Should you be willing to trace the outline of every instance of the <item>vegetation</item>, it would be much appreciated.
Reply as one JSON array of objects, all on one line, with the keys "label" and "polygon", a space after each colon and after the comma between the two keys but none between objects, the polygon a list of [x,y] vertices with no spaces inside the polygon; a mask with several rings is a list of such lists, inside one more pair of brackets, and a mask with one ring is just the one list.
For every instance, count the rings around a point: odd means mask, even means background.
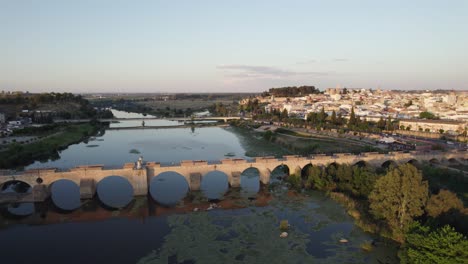
[{"label": "vegetation", "polygon": [[457,195],[447,190],[440,190],[438,194],[432,195],[427,204],[426,209],[428,215],[434,218],[439,216],[450,211],[451,209],[455,209],[460,210],[464,208],[463,203],[457,196]]},{"label": "vegetation", "polygon": [[72,144],[77,143],[86,138],[97,133],[100,128],[98,124],[88,124],[65,125],[60,128],[60,132],[37,142],[26,145],[15,143],[9,145],[8,149],[0,152],[0,168],[3,169],[16,168],[28,165],[37,160],[40,161],[46,161],[49,159],[58,159],[60,155],[57,153]]},{"label": "vegetation", "polygon": [[401,263],[439,263],[437,264],[465,263],[468,259],[468,239],[461,234],[455,231],[454,228],[447,225],[440,228],[436,228],[428,226],[424,226],[417,222],[415,222],[411,227],[406,235],[405,243],[400,254]]},{"label": "vegetation", "polygon": [[[303,187],[327,191],[333,199],[338,201],[346,206],[348,213],[356,219],[356,224],[366,231],[375,233],[392,238],[402,243],[400,257],[403,263],[463,263],[467,258],[468,246],[466,236],[468,232],[468,212],[456,194],[448,190],[441,190],[437,187],[455,186],[460,182],[460,178],[446,175],[435,176],[441,170],[435,170],[424,164],[422,172],[410,164],[404,164],[396,167],[392,166],[382,173],[363,164],[350,165],[333,163],[326,167],[308,166],[303,170]],[[365,242],[362,246],[363,250],[372,250],[372,244]],[[440,181],[441,177],[450,178],[444,182],[452,184],[442,185]],[[431,195],[430,189],[438,190]]]},{"label": "vegetation", "polygon": [[[26,93],[22,94],[2,94],[0,97],[0,111],[6,112],[8,117],[11,119],[19,116],[26,117],[30,117],[35,123],[51,123],[53,118],[71,119],[90,118],[107,118],[112,117],[112,112],[105,110],[97,110],[89,104],[89,101],[85,99],[80,95],[75,95],[71,93],[49,93],[33,94]],[[28,110],[24,112],[21,110]]]},{"label": "vegetation", "polygon": [[311,94],[317,94],[321,92],[318,89],[313,86],[301,86],[297,87],[295,86],[291,86],[293,87],[272,88],[270,88],[268,92],[265,92],[261,95],[266,96],[268,96],[273,95],[279,97],[294,97],[303,96]]},{"label": "vegetation", "polygon": [[[129,95],[112,97],[103,99],[92,99],[91,104],[97,107],[111,107],[115,109],[123,111],[154,115],[160,117],[190,117],[193,113],[203,111],[209,110],[212,114],[224,116],[237,114],[238,110],[238,101],[250,94],[225,94],[220,93],[216,94],[151,94]],[[216,107],[223,115],[216,112]]]},{"label": "vegetation", "polygon": [[405,164],[391,170],[384,176],[377,180],[374,188],[369,197],[370,208],[373,215],[378,219],[384,219],[390,226],[393,230],[403,232],[415,217],[421,216],[424,212],[424,207],[428,199],[428,182],[423,180],[422,174],[415,167],[410,164]]},{"label": "vegetation", "polygon": [[434,114],[430,112],[424,111],[425,112],[421,112],[419,116],[422,119],[438,119],[438,117],[434,115]]}]

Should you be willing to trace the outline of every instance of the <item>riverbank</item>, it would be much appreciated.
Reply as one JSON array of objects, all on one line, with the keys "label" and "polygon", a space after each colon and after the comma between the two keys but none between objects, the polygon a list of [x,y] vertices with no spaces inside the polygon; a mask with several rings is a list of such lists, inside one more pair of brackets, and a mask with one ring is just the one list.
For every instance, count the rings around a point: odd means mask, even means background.
[{"label": "riverbank", "polygon": [[94,125],[94,124],[87,123],[85,124],[74,124],[72,125],[68,124],[61,126],[57,132],[37,142],[29,144],[24,144],[16,143],[10,144],[6,150],[0,152],[0,169],[19,169],[32,163],[35,161],[46,161],[50,159],[53,160],[59,158],[58,152],[65,149],[70,145],[78,143],[84,140],[90,136],[94,135],[102,128],[99,124]]},{"label": "riverbank", "polygon": [[[243,146],[246,150],[246,156],[252,157],[257,156],[279,156],[295,154],[305,155],[316,154],[349,153],[381,152],[382,150],[366,142],[352,140],[345,138],[326,137],[322,135],[318,135],[282,128],[277,129],[276,132],[269,131],[265,132],[256,132],[247,124],[240,122],[231,122],[232,131],[238,136]],[[259,151],[259,146],[263,149]]]},{"label": "riverbank", "polygon": [[285,155],[289,155],[294,154],[286,148],[265,139],[261,133],[256,132],[249,128],[232,125],[224,129],[228,130],[237,136],[242,146],[246,151],[245,156],[249,157],[270,156],[281,157]]}]

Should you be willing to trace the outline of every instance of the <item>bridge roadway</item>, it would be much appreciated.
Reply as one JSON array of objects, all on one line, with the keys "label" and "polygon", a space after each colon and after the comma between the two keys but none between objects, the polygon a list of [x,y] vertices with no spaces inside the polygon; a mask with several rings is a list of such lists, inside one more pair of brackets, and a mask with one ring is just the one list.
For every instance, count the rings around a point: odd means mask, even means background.
[{"label": "bridge roadway", "polygon": [[[466,165],[468,156],[466,151],[434,152],[423,152],[413,151],[408,153],[398,152],[392,152],[388,154],[381,154],[372,152],[356,155],[345,153],[337,153],[332,156],[320,155],[305,157],[294,155],[278,159],[273,157],[258,157],[251,161],[243,159],[224,159],[214,164],[210,164],[206,161],[196,160],[181,161],[178,165],[164,166],[156,162],[147,162],[142,170],[135,169],[134,163],[127,163],[120,169],[104,169],[104,165],[79,166],[66,171],[59,171],[55,169],[36,169],[25,171],[20,174],[16,174],[0,176],[0,187],[7,182],[20,181],[27,183],[32,187],[33,201],[43,201],[49,197],[52,184],[57,180],[66,179],[74,182],[79,186],[81,198],[86,199],[94,197],[97,184],[103,179],[109,176],[120,176],[127,179],[133,188],[133,192],[135,196],[147,195],[152,179],[164,172],[175,172],[183,176],[188,183],[190,190],[199,190],[203,177],[208,173],[214,171],[224,172],[227,176],[230,187],[240,187],[241,173],[248,168],[254,168],[258,169],[261,183],[268,184],[271,172],[280,165],[287,165],[291,174],[299,174],[306,165],[319,166],[327,166],[333,163],[342,163],[354,165],[359,162],[364,162],[370,165],[378,167],[389,161],[399,164],[416,161],[420,162],[424,161],[438,163],[455,162]],[[26,199],[31,201],[31,196]],[[0,202],[6,202],[0,198]]]}]

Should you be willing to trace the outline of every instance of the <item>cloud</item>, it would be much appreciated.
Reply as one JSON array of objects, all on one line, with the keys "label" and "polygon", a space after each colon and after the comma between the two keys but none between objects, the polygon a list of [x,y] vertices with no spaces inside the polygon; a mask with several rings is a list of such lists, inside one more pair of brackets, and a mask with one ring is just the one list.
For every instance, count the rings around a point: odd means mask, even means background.
[{"label": "cloud", "polygon": [[329,74],[326,72],[305,72],[286,70],[275,67],[269,66],[263,66],[241,65],[220,65],[216,67],[219,70],[224,70],[225,76],[234,79],[279,79],[300,76],[323,76]]},{"label": "cloud", "polygon": [[308,60],[296,62],[297,65],[301,65],[308,64],[316,63],[318,61],[314,59],[310,59]]},{"label": "cloud", "polygon": [[349,61],[349,59],[343,58],[337,58],[333,59],[333,61],[338,62],[345,62]]}]

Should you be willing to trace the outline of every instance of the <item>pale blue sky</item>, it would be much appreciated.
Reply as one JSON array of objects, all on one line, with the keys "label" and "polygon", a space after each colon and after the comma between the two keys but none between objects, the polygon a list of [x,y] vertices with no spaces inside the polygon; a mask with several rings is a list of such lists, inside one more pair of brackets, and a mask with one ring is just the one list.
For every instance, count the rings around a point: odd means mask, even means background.
[{"label": "pale blue sky", "polygon": [[341,0],[305,1],[206,0],[128,1],[106,0],[0,0],[0,90],[95,92],[236,92],[264,91],[269,88],[290,85],[314,85],[321,89],[337,86],[394,89],[468,89],[468,0],[434,1],[430,0],[378,1]]}]

